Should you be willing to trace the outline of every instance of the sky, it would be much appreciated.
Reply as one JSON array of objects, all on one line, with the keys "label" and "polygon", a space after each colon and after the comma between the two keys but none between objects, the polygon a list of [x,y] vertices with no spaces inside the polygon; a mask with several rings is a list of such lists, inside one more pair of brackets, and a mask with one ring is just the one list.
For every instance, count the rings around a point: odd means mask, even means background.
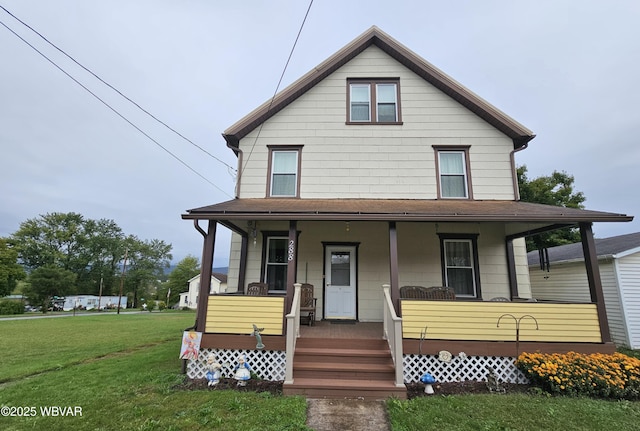
[{"label": "sky", "polygon": [[[236,158],[221,136],[224,130],[273,96],[281,77],[284,88],[374,25],[537,134],[526,150],[516,154],[516,164],[527,166],[529,179],[563,170],[575,177],[574,189],[585,193],[587,209],[635,215],[632,223],[595,223],[594,234],[599,238],[640,231],[640,173],[640,138],[636,130],[640,124],[640,3],[636,0],[548,0],[526,1],[500,0],[401,0],[389,1],[314,0],[284,75],[284,68],[310,4],[310,0],[112,0],[103,2],[80,0],[0,0],[1,5],[102,79],[189,140],[185,140],[132,105],[0,8],[0,238],[16,232],[22,222],[53,212],[77,212],[90,219],[113,219],[124,232],[145,240],[159,239],[172,244],[174,263],[189,255],[201,258],[202,238],[191,222],[180,219],[186,210],[233,199]],[[230,232],[219,228],[214,265],[224,266],[228,257]],[[61,71],[60,67],[101,99],[102,103]],[[7,26],[32,45],[34,49],[8,30]]]}]

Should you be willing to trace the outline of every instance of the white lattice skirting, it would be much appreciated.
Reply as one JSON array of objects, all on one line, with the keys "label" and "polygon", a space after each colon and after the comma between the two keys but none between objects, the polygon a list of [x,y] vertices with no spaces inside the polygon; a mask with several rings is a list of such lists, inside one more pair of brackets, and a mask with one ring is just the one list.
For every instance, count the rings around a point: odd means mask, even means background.
[{"label": "white lattice skirting", "polygon": [[456,355],[448,362],[441,361],[437,355],[412,355],[403,355],[404,383],[416,383],[424,373],[428,372],[439,382],[483,381],[487,381],[488,367],[492,367],[498,380],[504,383],[512,383],[525,384],[529,382],[524,374],[516,368],[514,357],[478,356],[471,356],[461,357]]},{"label": "white lattice skirting", "polygon": [[252,371],[264,380],[275,381],[285,380],[285,370],[286,356],[284,351],[254,350],[203,349],[201,349],[197,360],[189,360],[187,366],[187,376],[191,379],[204,379],[206,371],[206,361],[210,353],[214,355],[218,363],[222,365],[222,373],[223,377],[232,377],[234,373],[233,371],[238,361],[240,355],[246,355],[247,361]]},{"label": "white lattice skirting", "polygon": [[[468,356],[463,358],[459,356],[453,356],[450,362],[442,362],[437,355],[411,355],[403,356],[404,383],[416,383],[425,372],[432,374],[438,382],[487,381],[488,367],[493,369],[499,381],[507,383],[527,384],[528,380],[525,375],[516,368],[513,357],[479,356]],[[283,381],[285,377],[286,356],[284,351],[208,349],[201,349],[198,360],[189,360],[187,366],[187,376],[191,379],[204,379],[206,371],[206,359],[211,353],[222,366],[222,373],[224,377],[232,377],[234,368],[240,355],[245,354],[252,371],[264,380],[275,381]]]}]

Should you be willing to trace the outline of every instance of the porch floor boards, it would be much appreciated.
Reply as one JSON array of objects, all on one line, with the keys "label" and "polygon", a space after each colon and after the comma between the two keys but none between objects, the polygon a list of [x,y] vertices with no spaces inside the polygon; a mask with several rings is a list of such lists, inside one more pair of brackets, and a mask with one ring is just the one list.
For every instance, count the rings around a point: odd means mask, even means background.
[{"label": "porch floor boards", "polygon": [[383,333],[383,324],[380,322],[357,322],[353,324],[345,323],[333,323],[326,321],[316,321],[313,326],[309,326],[305,325],[300,327],[300,338],[326,338],[333,339],[337,338],[344,339],[355,339],[359,340],[366,339],[382,339]]},{"label": "porch floor boards", "polygon": [[387,342],[382,339],[382,323],[333,324],[326,322],[317,322],[313,327],[300,327],[301,335],[297,342],[293,366],[293,383],[284,385],[284,393],[288,395],[301,395],[311,398],[328,398],[332,399],[353,398],[375,400],[385,399],[392,396],[402,399],[406,399],[406,387],[396,387],[394,381],[395,373],[393,363]]}]

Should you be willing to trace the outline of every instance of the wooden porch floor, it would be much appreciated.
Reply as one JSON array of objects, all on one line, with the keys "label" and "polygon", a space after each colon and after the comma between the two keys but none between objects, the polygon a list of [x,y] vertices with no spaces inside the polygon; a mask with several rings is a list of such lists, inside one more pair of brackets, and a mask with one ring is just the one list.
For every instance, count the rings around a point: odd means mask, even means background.
[{"label": "wooden porch floor", "polygon": [[313,326],[303,325],[300,326],[300,338],[319,338],[342,339],[382,339],[383,335],[383,322],[366,322],[344,323],[332,323],[329,321],[317,321]]}]

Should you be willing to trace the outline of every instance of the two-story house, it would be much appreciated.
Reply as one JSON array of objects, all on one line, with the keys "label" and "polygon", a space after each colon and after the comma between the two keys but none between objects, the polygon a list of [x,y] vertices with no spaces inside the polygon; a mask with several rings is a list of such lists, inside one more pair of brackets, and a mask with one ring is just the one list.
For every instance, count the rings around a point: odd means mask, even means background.
[{"label": "two-story house", "polygon": [[[262,378],[285,379],[285,392],[324,396],[358,395],[367,397],[402,396],[404,382],[415,381],[424,371],[432,371],[440,381],[485,378],[487,364],[495,367],[503,380],[517,381],[520,377],[512,364],[517,351],[611,351],[591,227],[593,222],[630,221],[631,217],[619,214],[539,205],[519,201],[514,156],[532,141],[534,134],[374,26],[318,66],[226,130],[223,136],[238,160],[236,199],[190,210],[184,215],[204,237],[201,293],[196,326],[203,333],[202,348],[217,355],[220,363],[244,352]],[[524,236],[575,224],[581,229],[593,301],[588,304],[532,303]],[[233,231],[227,289],[237,293],[207,296],[217,225]],[[313,284],[316,302],[315,325],[300,328],[300,298],[296,284]],[[449,300],[439,301],[404,297],[402,286],[447,287]],[[244,295],[251,282],[267,283],[269,293],[263,296]],[[261,327],[265,350],[256,351],[251,324]],[[188,374],[195,378],[203,376],[203,361],[191,363]],[[519,321],[525,314],[535,319]]]}]

